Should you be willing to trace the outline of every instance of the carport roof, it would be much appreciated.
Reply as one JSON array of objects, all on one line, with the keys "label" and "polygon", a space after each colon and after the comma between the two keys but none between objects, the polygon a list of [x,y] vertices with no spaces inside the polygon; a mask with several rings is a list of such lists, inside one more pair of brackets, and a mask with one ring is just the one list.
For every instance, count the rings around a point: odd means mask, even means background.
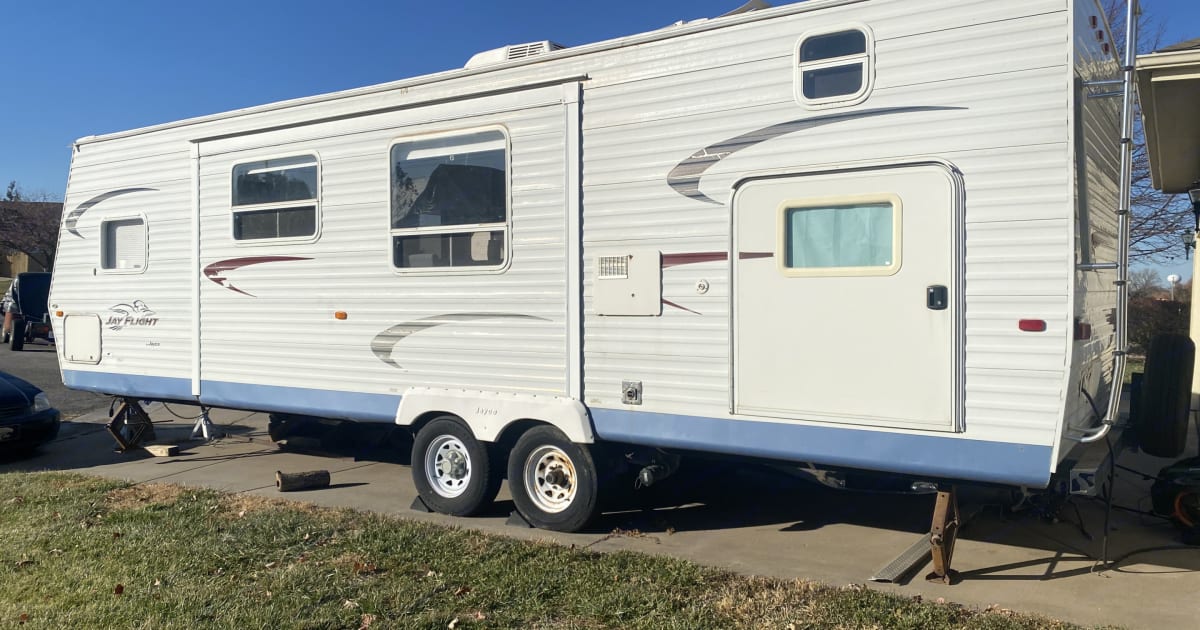
[{"label": "carport roof", "polygon": [[1200,178],[1200,38],[1176,44],[1136,58],[1136,73],[1153,186],[1165,193],[1184,193]]}]

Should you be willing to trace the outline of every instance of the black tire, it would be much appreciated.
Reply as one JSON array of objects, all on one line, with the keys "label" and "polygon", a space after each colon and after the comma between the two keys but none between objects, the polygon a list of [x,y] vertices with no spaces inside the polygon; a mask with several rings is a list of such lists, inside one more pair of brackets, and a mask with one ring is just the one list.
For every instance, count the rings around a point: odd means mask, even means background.
[{"label": "black tire", "polygon": [[10,342],[10,349],[13,351],[21,351],[24,347],[26,327],[24,321],[13,321],[12,326]]},{"label": "black tire", "polygon": [[1158,335],[1153,338],[1147,354],[1136,426],[1140,449],[1148,454],[1159,457],[1177,457],[1182,453],[1186,445],[1195,354],[1195,344],[1185,335],[1168,333]]},{"label": "black tire", "polygon": [[489,447],[475,438],[471,430],[457,417],[443,416],[433,420],[420,429],[412,445],[411,468],[414,484],[420,496],[427,506],[437,512],[457,516],[471,516],[494,501],[502,481],[502,468],[492,464]]},{"label": "black tire", "polygon": [[[528,522],[536,527],[553,531],[572,532],[582,530],[598,513],[599,487],[595,462],[589,446],[573,443],[556,427],[544,425],[529,430],[520,437],[509,455],[508,466],[509,487],[515,506]],[[554,474],[556,478],[550,478],[547,473]]]}]

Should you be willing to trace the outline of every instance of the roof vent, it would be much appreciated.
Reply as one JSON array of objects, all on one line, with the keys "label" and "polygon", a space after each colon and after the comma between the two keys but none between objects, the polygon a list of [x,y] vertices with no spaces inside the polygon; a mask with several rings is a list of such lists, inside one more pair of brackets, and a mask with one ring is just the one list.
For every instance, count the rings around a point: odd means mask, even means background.
[{"label": "roof vent", "polygon": [[471,57],[465,65],[464,68],[474,68],[542,55],[565,47],[549,40],[507,46],[478,53]]}]

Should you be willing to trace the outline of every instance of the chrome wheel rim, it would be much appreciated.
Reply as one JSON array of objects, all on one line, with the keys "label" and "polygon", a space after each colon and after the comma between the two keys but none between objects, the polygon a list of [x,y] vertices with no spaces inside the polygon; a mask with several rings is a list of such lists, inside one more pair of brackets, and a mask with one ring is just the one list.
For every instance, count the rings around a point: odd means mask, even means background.
[{"label": "chrome wheel rim", "polygon": [[435,493],[443,497],[454,498],[464,493],[468,487],[471,479],[471,466],[470,457],[465,444],[455,436],[443,435],[433,440],[426,450],[424,466],[426,477]]},{"label": "chrome wheel rim", "polygon": [[561,449],[553,446],[541,446],[530,453],[525,464],[525,488],[529,497],[540,510],[549,513],[557,513],[569,508],[575,497],[577,486],[577,473],[572,461]]}]

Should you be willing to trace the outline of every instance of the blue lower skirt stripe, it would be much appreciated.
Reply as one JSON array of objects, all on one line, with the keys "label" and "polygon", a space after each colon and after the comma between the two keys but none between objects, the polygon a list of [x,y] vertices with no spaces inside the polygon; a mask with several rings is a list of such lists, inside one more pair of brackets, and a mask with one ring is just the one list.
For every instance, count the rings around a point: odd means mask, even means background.
[{"label": "blue lower skirt stripe", "polygon": [[637,411],[591,408],[595,433],[604,440],[660,447],[719,453],[881,471],[939,479],[951,479],[1045,488],[1050,478],[1052,449],[1048,446],[985,441],[934,435],[897,433],[866,429],[687,416]]},{"label": "blue lower skirt stripe", "polygon": [[397,395],[388,395],[213,381],[201,381],[201,397],[191,395],[191,379],[139,375],[63,370],[64,384],[69,388],[142,399],[191,402],[220,407],[268,412],[280,412],[375,422],[393,422],[401,397]]}]

